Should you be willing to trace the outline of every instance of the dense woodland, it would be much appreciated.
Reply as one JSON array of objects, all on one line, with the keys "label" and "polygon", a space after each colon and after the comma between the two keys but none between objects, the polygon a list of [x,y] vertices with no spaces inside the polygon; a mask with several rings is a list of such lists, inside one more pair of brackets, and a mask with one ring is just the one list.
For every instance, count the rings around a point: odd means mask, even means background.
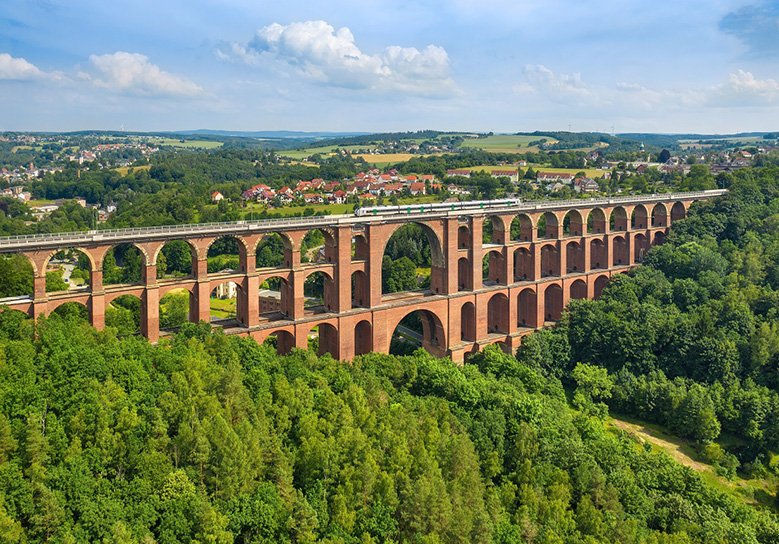
[{"label": "dense woodland", "polygon": [[553,329],[531,336],[519,350],[518,357],[568,381],[580,362],[607,370],[603,392],[589,408],[606,407],[668,426],[677,434],[708,446],[723,433],[732,438],[728,452],[711,444],[705,451],[724,474],[732,474],[740,466],[745,474],[760,476],[777,468],[769,462],[779,446],[779,234],[779,168],[738,172],[727,196],[694,205],[689,218],[674,223],[668,243],[649,252],[642,267],[631,274],[614,278],[597,301],[572,301],[562,321]]},{"label": "dense woodland", "polygon": [[[706,487],[694,472],[606,427],[596,415],[571,409],[559,379],[490,347],[463,368],[420,352],[406,357],[371,354],[345,364],[301,350],[280,358],[270,345],[210,332],[208,325],[188,325],[168,344],[155,347],[138,338],[117,339],[111,329],[99,333],[77,318],[52,317],[37,324],[37,336],[11,312],[1,313],[0,358],[0,539],[9,542],[384,542],[775,542],[779,535],[776,518]],[[597,383],[585,374],[578,380],[577,395],[597,394]]]},{"label": "dense woodland", "polygon": [[[394,542],[596,543],[779,542],[779,523],[773,509],[762,509],[711,488],[693,471],[608,425],[607,414],[626,414],[660,424],[695,443],[722,476],[766,477],[778,470],[775,459],[779,443],[779,168],[744,169],[721,180],[731,188],[727,196],[694,205],[688,218],[674,223],[666,244],[649,251],[641,268],[613,279],[597,301],[573,300],[556,327],[528,335],[514,357],[490,346],[462,367],[419,351],[404,356],[369,354],[345,364],[301,349],[278,357],[272,339],[264,344],[211,331],[208,324],[185,324],[177,335],[155,347],[133,335],[129,317],[139,310],[128,299],[107,313],[108,329],[95,332],[80,312],[59,312],[34,324],[19,313],[0,309],[0,542],[212,543],[313,542],[349,543]],[[416,270],[430,265],[430,249],[420,228],[400,229],[387,248],[384,292],[421,287]],[[131,281],[139,270],[136,253],[120,247],[105,264],[105,281]],[[188,274],[187,248],[172,245],[165,252],[160,274]],[[30,289],[14,259],[0,259],[3,288]],[[273,266],[282,242],[273,238],[258,253],[258,265]],[[214,248],[214,266],[229,266],[233,250],[227,242]],[[25,210],[8,201],[7,216],[24,217]],[[314,248],[323,242],[313,233],[304,246]],[[53,276],[51,290],[63,288]]]}]

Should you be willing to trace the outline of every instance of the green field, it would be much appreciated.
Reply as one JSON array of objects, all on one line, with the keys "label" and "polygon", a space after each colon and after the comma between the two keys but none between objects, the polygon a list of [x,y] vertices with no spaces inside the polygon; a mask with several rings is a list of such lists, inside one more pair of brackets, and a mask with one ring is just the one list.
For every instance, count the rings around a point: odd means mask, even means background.
[{"label": "green field", "polygon": [[224,318],[234,317],[236,314],[236,299],[220,299],[212,298],[210,301],[210,312],[213,317]]},{"label": "green field", "polygon": [[142,165],[138,166],[120,167],[115,169],[116,172],[123,176],[126,176],[130,170],[147,170],[151,168],[151,165]]},{"label": "green field", "polygon": [[530,142],[545,139],[552,144],[557,141],[547,136],[513,135],[493,135],[485,138],[475,139],[477,138],[467,139],[461,144],[461,147],[469,147],[479,149],[490,152],[517,152],[521,149],[524,151],[533,150],[537,150],[536,146],[532,148],[527,147]]},{"label": "green field", "polygon": [[224,144],[218,141],[198,140],[177,139],[169,138],[151,138],[147,140],[147,144],[154,145],[169,146],[174,147],[192,149],[215,149],[220,147]]},{"label": "green field", "polygon": [[[586,176],[595,179],[603,176],[605,170],[594,169],[590,168],[573,169],[569,168],[555,168],[532,164],[527,167],[520,167],[523,172],[526,172],[528,167],[532,167],[535,172],[544,171],[542,172],[565,173],[575,174],[579,172],[585,172]],[[500,166],[490,166],[479,166],[468,168],[466,170],[475,171],[483,171],[492,172],[496,170],[516,170],[516,167],[510,165]]]}]

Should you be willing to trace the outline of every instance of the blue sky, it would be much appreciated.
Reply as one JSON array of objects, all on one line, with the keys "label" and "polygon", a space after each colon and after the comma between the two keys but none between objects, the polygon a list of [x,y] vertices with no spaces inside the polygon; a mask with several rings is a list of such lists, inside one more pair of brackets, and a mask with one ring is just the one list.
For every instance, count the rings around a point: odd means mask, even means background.
[{"label": "blue sky", "polygon": [[0,4],[0,130],[41,130],[124,129],[134,131],[177,130],[205,128],[234,130],[382,131],[427,129],[508,132],[544,130],[719,133],[779,130],[779,1],[661,0],[652,1],[608,0],[593,3],[570,0],[449,0],[444,2],[395,0],[272,1],[260,0],[112,0],[3,0]]}]

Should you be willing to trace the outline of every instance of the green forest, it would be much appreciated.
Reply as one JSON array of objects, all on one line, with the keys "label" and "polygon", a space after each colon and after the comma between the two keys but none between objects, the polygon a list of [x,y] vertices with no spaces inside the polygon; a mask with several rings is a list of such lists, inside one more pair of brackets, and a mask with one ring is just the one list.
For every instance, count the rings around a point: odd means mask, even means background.
[{"label": "green forest", "polygon": [[[694,205],[685,220],[675,221],[665,244],[649,251],[640,269],[613,278],[597,301],[573,300],[556,326],[528,335],[514,356],[491,345],[462,366],[419,350],[407,355],[365,354],[348,363],[300,349],[279,357],[272,339],[263,344],[210,329],[209,323],[184,324],[178,333],[154,346],[139,337],[118,335],[133,326],[116,317],[103,332],[94,330],[78,312],[59,312],[33,323],[18,312],[0,309],[0,542],[109,543],[270,543],[274,542],[381,543],[777,543],[779,526],[773,498],[751,504],[736,493],[727,493],[657,449],[610,425],[608,417],[626,415],[659,425],[694,445],[722,478],[756,478],[776,485],[779,462],[779,169],[769,167],[728,173],[728,195]],[[386,292],[417,287],[416,268],[430,265],[430,250],[418,228],[400,229],[387,252]],[[191,264],[185,247],[170,247],[162,274],[187,274]],[[133,253],[119,251],[106,273],[121,281],[135,269]],[[281,241],[271,238],[257,265],[274,266]],[[0,273],[9,281],[26,282],[7,258]],[[232,253],[226,244],[214,258]]]},{"label": "green forest", "polygon": [[[0,539],[5,542],[220,543],[259,542],[776,542],[779,530],[775,517],[707,487],[693,471],[605,426],[597,414],[571,408],[561,381],[551,374],[490,347],[462,367],[419,351],[407,357],[370,354],[346,364],[299,349],[281,358],[270,345],[211,331],[207,325],[188,324],[169,342],[155,347],[138,338],[117,339],[113,330],[98,332],[76,318],[49,317],[32,328],[3,311],[0,347]],[[579,376],[576,396],[598,394],[594,380]]]}]

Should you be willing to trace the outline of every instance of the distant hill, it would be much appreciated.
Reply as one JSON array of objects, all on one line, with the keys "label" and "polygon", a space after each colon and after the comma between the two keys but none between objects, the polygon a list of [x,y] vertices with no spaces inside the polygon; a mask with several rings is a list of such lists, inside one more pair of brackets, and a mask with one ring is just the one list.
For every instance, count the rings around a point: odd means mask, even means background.
[{"label": "distant hill", "polygon": [[235,131],[203,129],[170,132],[169,134],[194,135],[204,135],[230,137],[259,138],[282,139],[329,139],[360,136],[368,134],[364,132],[315,132],[293,131],[282,130],[274,131]]}]

